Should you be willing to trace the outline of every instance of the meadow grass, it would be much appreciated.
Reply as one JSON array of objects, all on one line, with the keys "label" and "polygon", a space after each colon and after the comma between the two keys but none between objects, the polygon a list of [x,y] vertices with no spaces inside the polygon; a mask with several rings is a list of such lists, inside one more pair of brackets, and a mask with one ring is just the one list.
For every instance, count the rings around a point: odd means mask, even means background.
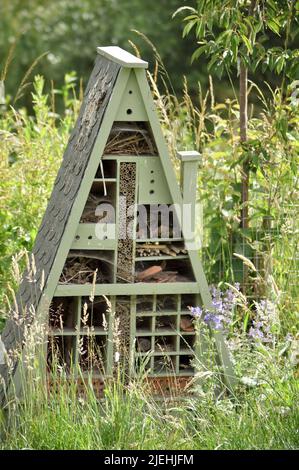
[{"label": "meadow grass", "polygon": [[251,389],[239,387],[238,391],[234,397],[226,397],[216,400],[212,393],[199,391],[192,397],[187,397],[182,401],[155,400],[145,389],[140,380],[125,387],[121,379],[107,386],[104,399],[100,402],[94,394],[92,387],[87,386],[84,398],[78,396],[75,383],[62,386],[57,393],[46,392],[42,387],[33,388],[22,403],[11,403],[3,416],[1,449],[151,449],[274,449],[298,449],[299,440],[298,431],[299,413],[297,405],[298,397],[298,385],[293,377],[283,382],[276,369],[276,376],[267,375],[267,384]]},{"label": "meadow grass", "polygon": [[[249,135],[259,161],[253,160],[250,213],[252,226],[258,230],[262,226],[263,216],[270,216],[275,223],[275,229],[265,233],[261,240],[247,238],[263,260],[262,272],[250,272],[251,280],[275,306],[276,317],[271,343],[256,342],[246,336],[257,312],[251,298],[246,306],[238,304],[231,329],[231,351],[239,383],[233,395],[217,395],[214,370],[199,371],[205,379],[202,385],[195,388],[195,394],[180,401],[155,400],[146,390],[143,378],[125,385],[121,377],[106,387],[105,399],[99,403],[91,387],[87,388],[85,398],[79,398],[75,383],[61,387],[59,394],[45,390],[41,378],[28,380],[28,388],[22,403],[14,396],[2,412],[0,449],[280,449],[298,448],[298,296],[297,273],[298,232],[297,221],[298,177],[294,169],[298,156],[298,111],[283,102],[277,91],[270,104],[264,100],[262,116],[249,119]],[[61,117],[55,113],[55,89],[50,97],[43,93],[43,78],[36,77],[33,96],[34,116],[28,116],[25,110],[8,109],[0,118],[1,203],[4,208],[0,215],[1,233],[0,299],[3,306],[7,297],[6,307],[1,308],[2,325],[12,297],[10,288],[17,286],[23,264],[20,253],[31,248],[53,184],[67,140],[78,110],[78,101],[74,94],[73,77],[67,77],[65,87],[58,92],[63,96],[65,111]],[[230,241],[233,233],[238,232],[240,209],[237,184],[240,179],[238,164],[242,157],[237,135],[238,104],[231,100],[218,104],[214,102],[212,83],[206,96],[199,90],[197,106],[190,98],[186,83],[182,103],[168,92],[160,96],[153,77],[151,82],[169,148],[174,153],[174,148],[189,149],[195,145],[204,155],[199,178],[199,196],[204,206],[204,250],[205,270],[210,282],[233,282],[233,246]],[[289,126],[284,134],[279,130],[285,125]],[[267,142],[263,149],[257,142]]]}]

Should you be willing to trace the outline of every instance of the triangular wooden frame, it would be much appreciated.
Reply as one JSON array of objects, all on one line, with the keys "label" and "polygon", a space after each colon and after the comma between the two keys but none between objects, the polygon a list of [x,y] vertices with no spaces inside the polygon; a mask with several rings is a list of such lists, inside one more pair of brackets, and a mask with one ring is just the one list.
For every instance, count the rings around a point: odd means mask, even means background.
[{"label": "triangular wooden frame", "polygon": [[[105,57],[106,62],[114,62],[119,67],[112,91],[103,114],[102,121],[85,168],[83,180],[76,195],[71,209],[66,221],[65,227],[41,297],[36,308],[36,317],[42,321],[47,319],[49,305],[54,295],[72,295],[75,286],[58,286],[59,279],[65,261],[74,239],[83,209],[113,124],[121,115],[120,104],[128,99],[123,96],[129,80],[136,80],[139,95],[143,101],[139,109],[140,121],[145,112],[151,128],[173,203],[182,206],[183,202],[181,191],[177,182],[167,146],[163,135],[146,75],[147,63],[118,48],[99,48],[98,52]],[[198,252],[189,249],[189,255],[196,281],[188,286],[176,283],[176,291],[199,293],[205,308],[209,310],[213,309],[212,301],[200,258]],[[234,373],[226,346],[222,334],[218,332],[213,332],[219,360],[223,371],[223,376],[228,387],[232,388],[235,383]],[[136,285],[124,285],[104,284],[95,286],[95,295],[136,295]],[[142,284],[138,283],[138,289],[142,294],[172,293],[174,287],[166,284],[158,286],[154,284]],[[22,385],[20,364],[18,365],[14,375],[14,387],[19,391]],[[76,295],[89,295],[88,286],[76,286]],[[124,105],[127,106],[127,100]]]}]

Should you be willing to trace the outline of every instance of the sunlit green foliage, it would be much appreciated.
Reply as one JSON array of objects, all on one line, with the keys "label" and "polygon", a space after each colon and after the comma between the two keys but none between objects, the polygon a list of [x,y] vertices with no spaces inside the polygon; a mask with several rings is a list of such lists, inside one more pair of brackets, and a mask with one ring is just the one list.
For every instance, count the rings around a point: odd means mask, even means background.
[{"label": "sunlit green foliage", "polygon": [[[181,0],[166,0],[150,2],[146,0],[20,0],[5,0],[0,2],[0,71],[6,59],[11,45],[16,42],[13,60],[9,68],[6,83],[7,92],[14,98],[17,89],[28,68],[42,54],[47,53],[39,62],[27,82],[31,82],[34,74],[38,73],[45,76],[48,88],[51,79],[59,89],[63,83],[63,76],[70,71],[75,70],[79,78],[83,78],[86,85],[93,63],[97,46],[117,45],[134,52],[129,40],[137,44],[144,57],[153,62],[152,51],[146,44],[132,29],[141,31],[150,37],[155,44],[159,44],[159,49],[163,58],[167,63],[177,90],[181,88],[182,75],[187,73],[195,87],[199,71],[191,70],[189,54],[193,39],[184,42],[180,40],[182,28],[180,19],[171,19],[172,14],[181,4]],[[28,88],[26,95],[19,101],[18,105],[25,103],[29,108],[31,100]],[[207,80],[203,70],[199,72],[202,80]]]},{"label": "sunlit green foliage", "polygon": [[23,249],[31,249],[53,185],[70,131],[73,126],[79,103],[73,94],[73,75],[66,75],[65,84],[59,92],[65,104],[65,111],[61,117],[55,113],[55,93],[51,98],[43,93],[44,79],[38,75],[35,79],[32,97],[34,116],[29,116],[24,109],[19,112],[13,109],[0,116],[0,176],[1,180],[0,193],[1,208],[0,217],[1,230],[0,235],[0,255],[1,259],[0,270],[0,296],[3,301],[3,294],[7,287],[12,257]]},{"label": "sunlit green foliage", "polygon": [[[299,25],[298,20],[299,6],[298,2],[291,0],[280,1],[276,0],[209,0],[205,1],[198,1],[196,8],[183,6],[176,12],[187,11],[189,15],[184,18],[185,24],[183,32],[184,37],[194,32],[199,45],[192,56],[192,60],[197,60],[203,53],[209,57],[208,71],[216,71],[219,76],[241,62],[254,73],[260,65],[263,73],[267,68],[272,72],[279,74],[283,71],[289,78],[294,79],[299,77],[299,69],[298,60],[299,56],[298,41]],[[280,44],[274,47],[269,46],[267,42],[270,32],[280,38]],[[297,49],[294,45],[297,36]]]}]

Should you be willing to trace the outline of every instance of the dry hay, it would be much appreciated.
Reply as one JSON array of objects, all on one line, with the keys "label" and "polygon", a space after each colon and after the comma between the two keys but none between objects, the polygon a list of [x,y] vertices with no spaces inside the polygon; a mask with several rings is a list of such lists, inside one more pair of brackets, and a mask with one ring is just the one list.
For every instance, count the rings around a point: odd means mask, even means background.
[{"label": "dry hay", "polygon": [[101,203],[110,204],[112,205],[112,201],[106,197],[104,196],[98,196],[92,193],[89,194],[89,195],[82,214],[80,221],[80,223],[96,223],[100,222],[105,216],[105,223],[114,222],[114,220],[107,220],[106,214],[96,215],[96,210],[97,208]]},{"label": "dry hay", "polygon": [[68,257],[64,266],[59,282],[64,284],[67,283],[77,284],[96,283],[96,284],[101,283],[110,282],[110,276],[109,269],[107,265],[110,261],[99,258],[88,258],[83,256],[77,255]]},{"label": "dry hay", "polygon": [[124,155],[157,155],[157,150],[149,131],[140,124],[134,123],[122,123],[113,126],[103,154]]}]

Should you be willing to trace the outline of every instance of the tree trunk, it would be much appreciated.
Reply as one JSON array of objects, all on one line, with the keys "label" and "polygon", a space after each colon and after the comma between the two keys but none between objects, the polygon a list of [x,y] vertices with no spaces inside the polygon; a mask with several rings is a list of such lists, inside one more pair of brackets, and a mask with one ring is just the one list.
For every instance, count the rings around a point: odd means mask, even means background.
[{"label": "tree trunk", "polygon": [[[240,138],[241,144],[247,142],[247,133],[248,111],[248,95],[247,97],[248,72],[246,66],[241,63],[240,68],[240,93],[239,97],[240,115]],[[241,213],[241,229],[248,229],[249,226],[248,215],[249,187],[249,161],[247,157],[243,162],[241,172],[242,170],[241,191],[241,202],[242,206]],[[245,293],[248,282],[248,269],[247,265],[243,263],[243,276],[242,288]],[[243,251],[243,255],[245,255],[245,246],[246,242],[244,238],[242,239]]]},{"label": "tree trunk", "polygon": [[[240,108],[240,139],[241,143],[247,142],[247,128],[248,114],[247,107],[248,109],[247,86],[248,81],[247,74],[247,69],[242,63],[240,66],[240,94],[239,98],[240,102],[239,104]],[[241,227],[246,229],[249,225],[248,220],[248,211],[249,189],[249,162],[247,158],[243,163],[242,168],[241,198],[242,207],[241,214]]]}]

